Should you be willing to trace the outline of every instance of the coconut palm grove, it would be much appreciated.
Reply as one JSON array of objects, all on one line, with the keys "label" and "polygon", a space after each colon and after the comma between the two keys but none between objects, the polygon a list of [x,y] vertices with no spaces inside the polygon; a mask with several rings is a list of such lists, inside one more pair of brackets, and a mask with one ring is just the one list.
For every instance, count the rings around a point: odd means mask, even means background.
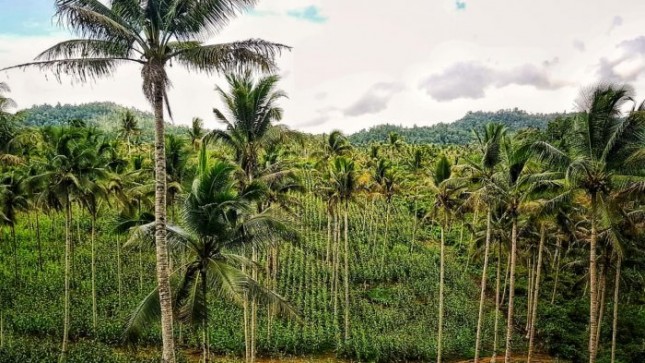
[{"label": "coconut palm grove", "polygon": [[[28,362],[167,363],[190,362],[563,362],[645,363],[645,96],[629,83],[605,79],[591,85],[580,83],[574,110],[561,113],[529,113],[516,108],[490,112],[469,112],[456,123],[408,127],[379,124],[352,134],[337,130],[312,134],[284,125],[289,113],[280,70],[280,57],[295,51],[292,46],[258,38],[218,43],[205,42],[256,1],[228,0],[55,0],[53,20],[74,36],[49,48],[33,50],[36,57],[1,69],[0,74],[10,76],[0,84],[0,363]],[[70,80],[79,84],[110,77],[127,64],[138,68],[138,78],[129,81],[142,92],[148,104],[139,109],[108,102],[23,106],[11,91],[11,75],[24,71],[48,74],[53,85]],[[201,117],[174,122],[171,67],[186,69],[194,79],[213,78],[211,129]]]}]

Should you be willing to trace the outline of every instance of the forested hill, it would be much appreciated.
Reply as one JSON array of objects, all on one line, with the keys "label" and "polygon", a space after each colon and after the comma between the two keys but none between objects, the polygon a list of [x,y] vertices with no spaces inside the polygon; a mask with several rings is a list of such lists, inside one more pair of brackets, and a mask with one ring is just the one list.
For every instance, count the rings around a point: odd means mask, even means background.
[{"label": "forested hill", "polygon": [[365,129],[353,134],[349,138],[353,144],[366,144],[374,142],[387,142],[390,133],[396,133],[409,143],[420,144],[426,143],[445,144],[465,144],[472,141],[473,136],[471,130],[475,128],[480,128],[488,122],[497,122],[503,124],[511,131],[530,127],[545,128],[548,122],[561,114],[554,113],[544,114],[532,114],[516,109],[499,110],[495,112],[469,111],[463,118],[451,123],[441,123],[431,126],[420,126],[406,127],[389,124],[375,126],[367,130]]},{"label": "forested hill", "polygon": [[[64,124],[72,120],[82,120],[91,125],[96,126],[108,132],[115,132],[120,126],[120,120],[128,109],[134,115],[138,122],[139,126],[143,131],[142,137],[146,140],[152,140],[154,127],[153,129],[154,118],[152,113],[139,110],[135,108],[129,108],[110,102],[93,102],[76,105],[66,104],[61,105],[60,103],[54,106],[48,104],[38,105],[19,111],[16,116],[27,126],[36,126],[59,125]],[[170,134],[181,128],[173,125],[168,125]]]}]

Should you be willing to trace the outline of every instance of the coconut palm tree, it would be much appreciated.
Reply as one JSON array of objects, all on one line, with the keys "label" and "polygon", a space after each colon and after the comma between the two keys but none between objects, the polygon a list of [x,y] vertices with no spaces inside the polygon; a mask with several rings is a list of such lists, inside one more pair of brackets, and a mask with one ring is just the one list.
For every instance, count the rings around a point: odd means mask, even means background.
[{"label": "coconut palm tree", "polygon": [[7,93],[11,91],[8,85],[4,82],[0,82],[0,118],[8,115],[11,109],[18,107],[14,100],[4,95],[3,93]]},{"label": "coconut palm tree", "polygon": [[[182,210],[182,219],[186,229],[175,226],[168,226],[168,235],[172,250],[178,251],[186,249],[190,255],[186,264],[177,270],[178,283],[175,288],[175,308],[177,316],[182,320],[202,327],[204,363],[210,361],[208,336],[209,322],[209,294],[239,302],[247,294],[271,303],[293,316],[295,312],[284,298],[260,285],[256,280],[239,269],[240,266],[253,266],[253,262],[235,253],[248,244],[270,244],[279,239],[294,240],[298,236],[284,224],[272,216],[270,209],[258,214],[254,213],[255,203],[264,197],[267,189],[259,182],[249,183],[238,191],[238,183],[233,176],[237,169],[227,162],[219,161],[210,166],[205,159],[206,152],[202,152],[198,174],[187,197]],[[128,322],[127,334],[136,334],[159,314],[157,292],[153,291],[138,306]],[[153,236],[153,224],[147,224],[136,228],[128,244],[138,241],[151,241]]]},{"label": "coconut palm tree", "polygon": [[192,144],[196,151],[200,148],[201,140],[206,132],[203,125],[203,119],[196,117],[191,120],[191,126],[188,131],[189,136],[191,141],[191,146]]},{"label": "coconut palm tree", "polygon": [[0,223],[10,228],[13,252],[14,272],[14,285],[19,285],[19,270],[17,246],[16,229],[17,216],[20,211],[26,211],[29,205],[29,201],[27,191],[25,187],[25,179],[19,171],[11,171],[0,177],[0,216],[2,217]]},{"label": "coconut palm tree", "polygon": [[138,126],[138,122],[132,111],[126,110],[120,120],[120,126],[118,132],[118,136],[125,138],[128,152],[128,156],[131,155],[132,139],[140,135],[142,129]]},{"label": "coconut palm tree", "polygon": [[153,107],[155,118],[155,178],[156,182],[155,215],[157,226],[157,275],[162,313],[163,362],[175,363],[172,321],[172,312],[167,249],[165,238],[166,209],[164,131],[164,105],[169,106],[167,91],[170,83],[166,67],[173,62],[191,71],[216,72],[251,67],[267,71],[276,69],[274,58],[287,47],[257,39],[219,44],[207,45],[198,40],[217,33],[233,18],[256,3],[256,0],[188,0],[166,1],[111,0],[108,4],[94,0],[55,0],[56,14],[60,24],[68,26],[79,38],[61,42],[41,53],[34,62],[17,65],[9,68],[25,68],[34,67],[51,70],[59,80],[62,75],[71,75],[82,81],[110,76],[120,65],[133,64],[141,67],[144,94]]},{"label": "coconut palm tree", "polygon": [[583,90],[578,104],[580,111],[574,121],[574,130],[568,154],[547,142],[537,142],[535,146],[543,159],[549,162],[557,170],[562,171],[570,189],[562,197],[571,197],[571,194],[581,192],[585,194],[589,202],[588,218],[591,225],[588,237],[589,243],[589,291],[590,305],[589,328],[589,363],[596,362],[598,319],[598,287],[597,254],[600,216],[607,214],[609,194],[619,190],[631,190],[636,194],[642,193],[644,182],[642,178],[642,171],[645,167],[645,102],[633,107],[626,116],[622,112],[623,106],[633,101],[632,89],[626,85],[601,84],[587,90]]},{"label": "coconut palm tree", "polygon": [[482,133],[476,130],[472,130],[478,142],[481,153],[481,158],[479,162],[472,162],[467,159],[468,165],[472,172],[471,178],[473,182],[480,182],[483,180],[487,181],[479,184],[482,186],[473,194],[475,198],[484,202],[486,206],[487,211],[486,234],[484,256],[484,261],[482,269],[481,286],[475,348],[475,353],[474,362],[478,363],[480,350],[481,334],[483,319],[487,271],[491,237],[491,230],[492,216],[495,200],[491,198],[487,198],[488,194],[487,184],[489,185],[496,168],[501,160],[501,145],[506,131],[503,125],[494,123],[489,123],[484,128]]},{"label": "coconut palm tree", "polygon": [[442,350],[444,311],[444,292],[445,260],[445,230],[449,228],[449,224],[453,217],[455,212],[461,205],[465,196],[466,185],[463,180],[455,178],[451,178],[452,173],[451,168],[452,166],[445,155],[441,155],[435,166],[431,178],[430,190],[434,195],[434,202],[430,217],[436,223],[440,226],[440,270],[439,293],[438,321],[437,344],[437,362],[442,363]]},{"label": "coconut palm tree", "polygon": [[344,295],[345,299],[344,303],[344,340],[346,344],[350,338],[350,307],[349,284],[349,273],[350,275],[349,261],[350,251],[348,233],[349,226],[348,221],[349,204],[353,199],[358,187],[355,165],[353,161],[346,157],[340,156],[333,159],[329,169],[329,175],[331,184],[330,188],[334,199],[342,206],[343,210],[344,242],[344,252],[343,256],[344,268],[343,278],[344,284]]},{"label": "coconut palm tree", "polygon": [[[240,73],[231,73],[226,76],[229,87],[229,92],[218,86],[216,90],[225,106],[223,110],[215,108],[213,112],[218,121],[226,126],[225,130],[214,129],[205,135],[203,139],[205,144],[214,141],[218,141],[230,148],[234,155],[234,161],[242,171],[242,186],[258,180],[267,183],[278,178],[282,178],[286,172],[275,167],[265,168],[260,167],[260,157],[267,147],[290,132],[285,129],[273,125],[282,119],[283,110],[276,103],[287,95],[276,88],[280,77],[273,75],[254,79],[249,71]],[[245,301],[245,321],[250,321],[250,326],[245,325],[245,339],[247,348],[246,357],[251,362],[255,361],[256,343],[257,305],[255,301],[250,301],[250,308]],[[251,261],[257,262],[258,253],[255,246],[251,246]],[[257,278],[257,266],[251,266],[252,271],[251,276]],[[257,206],[260,211],[263,207],[263,203],[259,202]]]},{"label": "coconut palm tree", "polygon": [[49,127],[42,130],[43,137],[50,146],[46,151],[46,162],[42,167],[42,173],[31,177],[31,184],[45,185],[49,186],[43,189],[40,196],[53,208],[65,210],[65,264],[64,313],[64,329],[60,360],[65,361],[68,347],[70,320],[70,279],[72,240],[73,205],[81,203],[87,190],[91,190],[95,180],[100,179],[106,172],[101,168],[97,167],[99,158],[96,152],[96,145],[88,143],[83,129],[64,127]]}]

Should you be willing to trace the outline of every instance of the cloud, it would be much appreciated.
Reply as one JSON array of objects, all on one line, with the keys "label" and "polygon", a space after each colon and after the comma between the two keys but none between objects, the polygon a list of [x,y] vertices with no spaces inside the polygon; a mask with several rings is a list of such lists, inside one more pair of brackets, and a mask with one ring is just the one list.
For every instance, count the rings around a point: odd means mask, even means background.
[{"label": "cloud", "polygon": [[386,109],[389,101],[394,95],[403,90],[403,84],[391,82],[390,83],[384,82],[373,85],[358,101],[342,111],[345,116],[357,116],[377,113]]},{"label": "cloud", "polygon": [[457,10],[465,10],[467,5],[465,1],[459,0],[455,0],[455,5]]},{"label": "cloud", "polygon": [[618,49],[622,50],[622,54],[616,59],[609,59],[604,57],[599,60],[597,68],[597,75],[601,81],[616,82],[632,82],[640,76],[645,70],[645,36],[638,36],[638,37],[620,42],[617,46]]},{"label": "cloud", "polygon": [[645,36],[640,36],[633,39],[627,40],[619,43],[617,47],[623,49],[627,53],[626,56],[638,55],[645,56]]},{"label": "cloud", "polygon": [[586,46],[584,42],[578,39],[575,39],[573,42],[573,47],[579,51],[581,52],[585,52],[586,48]]},{"label": "cloud", "polygon": [[610,33],[616,28],[622,25],[623,23],[623,18],[620,16],[614,16],[614,19],[613,17],[612,22],[610,28],[608,32]]},{"label": "cloud", "polygon": [[291,10],[287,11],[287,15],[291,17],[316,23],[323,23],[327,21],[327,17],[322,16],[320,13],[320,9],[313,5],[311,5],[304,8],[296,9]]},{"label": "cloud", "polygon": [[421,82],[419,87],[427,92],[432,98],[438,101],[448,101],[460,98],[479,99],[485,96],[486,89],[492,87],[501,88],[511,85],[531,86],[541,90],[550,90],[562,88],[565,84],[551,80],[545,67],[538,67],[532,64],[526,64],[507,70],[500,70],[475,62],[459,62],[447,68],[441,73],[431,75]]}]

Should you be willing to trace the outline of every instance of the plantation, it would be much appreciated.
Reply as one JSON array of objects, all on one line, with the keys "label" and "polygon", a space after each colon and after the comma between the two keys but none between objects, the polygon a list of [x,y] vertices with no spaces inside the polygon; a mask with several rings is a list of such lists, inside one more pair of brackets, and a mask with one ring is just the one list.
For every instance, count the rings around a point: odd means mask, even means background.
[{"label": "plantation", "polygon": [[[340,131],[312,135],[282,125],[284,93],[276,61],[289,46],[257,39],[210,45],[198,42],[255,2],[205,1],[57,0],[55,16],[80,37],[46,49],[35,62],[11,66],[1,71],[35,68],[83,82],[109,76],[125,61],[140,68],[144,95],[152,107],[152,114],[106,102],[80,105],[35,106],[18,112],[7,83],[0,83],[0,362],[324,362],[630,362],[645,362],[645,253],[645,108],[629,85],[606,82],[582,91],[575,113],[531,114],[517,109],[494,112],[469,112],[455,124],[407,128],[382,125],[347,136]],[[223,127],[207,130],[202,120],[194,117],[190,126],[167,125],[172,61],[188,70],[226,76],[215,90],[213,116]]]}]

